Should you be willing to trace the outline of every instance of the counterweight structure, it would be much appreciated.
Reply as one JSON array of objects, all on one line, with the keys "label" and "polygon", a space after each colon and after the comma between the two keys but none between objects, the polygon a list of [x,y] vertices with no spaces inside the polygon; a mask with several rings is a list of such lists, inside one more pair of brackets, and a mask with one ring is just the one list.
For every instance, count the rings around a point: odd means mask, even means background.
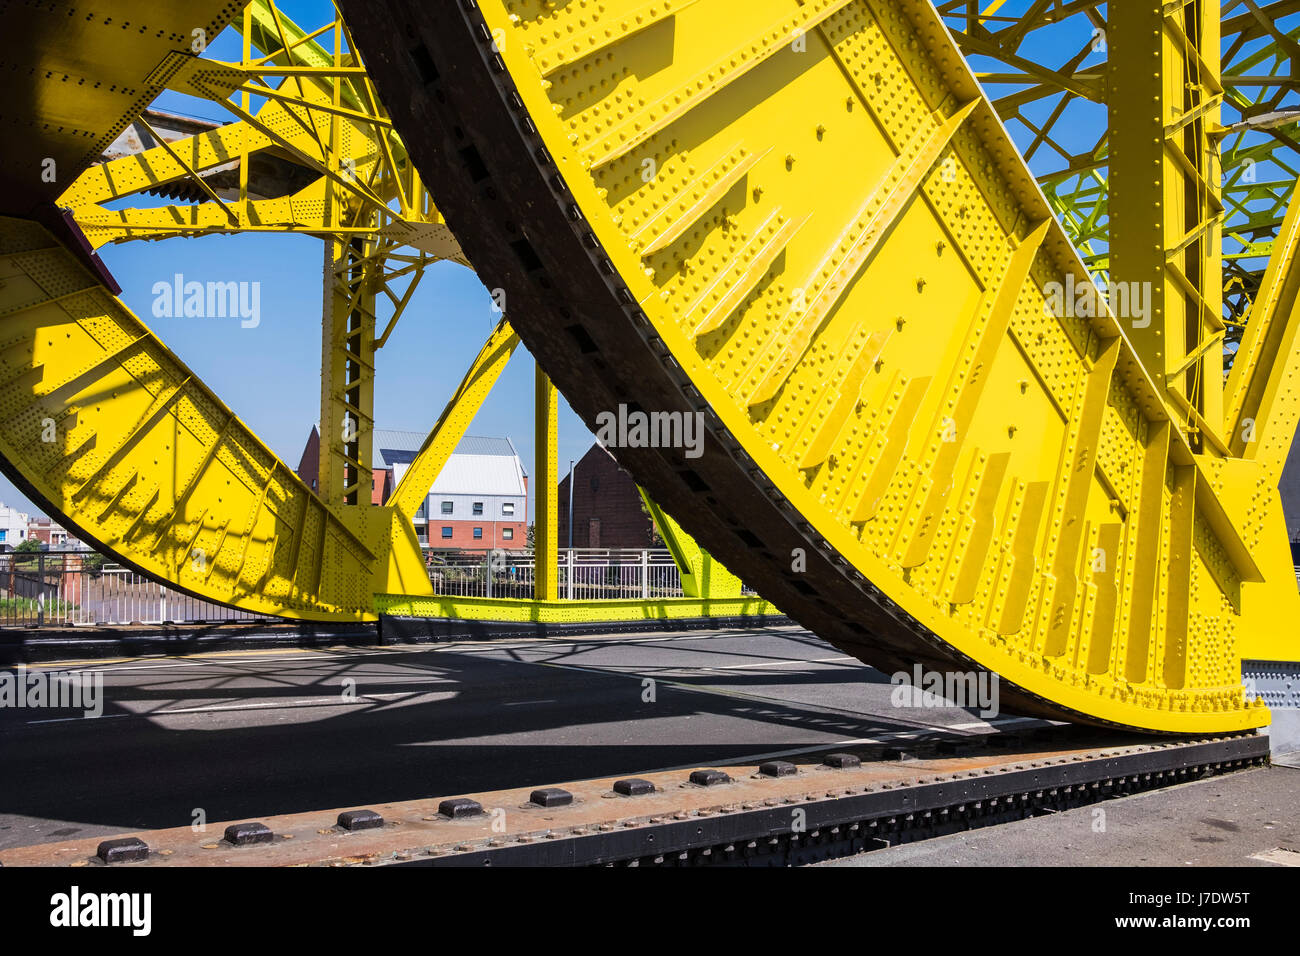
[{"label": "counterweight structure", "polygon": [[[1242,689],[1242,660],[1296,661],[1299,601],[1277,486],[1296,426],[1297,209],[1286,215],[1293,134],[1287,3],[931,3],[926,0],[481,0],[477,3],[343,2],[343,20],[305,31],[260,0],[233,17],[245,45],[240,63],[215,62],[189,44],[197,4],[115,4],[78,25],[71,54],[55,42],[47,11],[18,11],[32,67],[27,122],[37,140],[5,156],[0,305],[4,315],[1,451],[8,471],[72,525],[158,578],[217,601],[294,617],[356,620],[389,613],[467,614],[432,593],[409,518],[519,340],[537,358],[538,474],[552,508],[538,524],[539,568],[554,569],[555,387],[590,426],[615,409],[702,416],[707,437],[698,459],[667,446],[611,449],[645,490],[677,554],[696,560],[696,595],[671,613],[761,610],[738,594],[736,576],[827,640],[877,667],[997,672],[1006,709],[1134,728],[1198,734],[1262,726],[1269,712]],[[258,230],[301,231],[325,241],[320,493],[305,486],[106,288],[91,249],[111,241]],[[410,297],[392,283],[441,258],[469,264],[508,307],[389,507],[366,506],[374,360]],[[236,121],[100,163],[105,150],[165,87],[222,102]],[[545,570],[534,601],[473,607],[476,616],[601,620],[611,609],[565,603]],[[1031,40],[1082,23],[1086,43],[1063,58]],[[79,174],[69,188],[37,185],[43,156]],[[163,188],[189,203],[124,208],[125,196]],[[1101,112],[1090,141],[1065,125],[1075,105]],[[1037,179],[1025,162],[1044,149],[1060,160]],[[212,3],[203,30],[211,37],[232,10]],[[260,196],[258,176],[294,182]],[[1034,134],[1022,154],[1007,129]]]}]

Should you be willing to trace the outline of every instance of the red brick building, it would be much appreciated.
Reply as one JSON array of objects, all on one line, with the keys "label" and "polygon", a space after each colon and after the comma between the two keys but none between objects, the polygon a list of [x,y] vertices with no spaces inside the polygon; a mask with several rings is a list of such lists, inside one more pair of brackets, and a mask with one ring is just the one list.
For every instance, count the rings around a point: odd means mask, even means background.
[{"label": "red brick building", "polygon": [[33,538],[49,548],[55,550],[61,550],[77,543],[60,524],[45,516],[34,516],[29,519],[28,530],[28,537]]},{"label": "red brick building", "polygon": [[[527,475],[512,443],[508,438],[465,436],[450,455],[413,520],[418,539],[429,547],[474,550],[503,549],[510,550],[527,548]],[[371,503],[385,505],[427,436],[421,432],[376,428],[373,434]],[[320,443],[318,428],[313,426],[301,455],[297,475],[313,489],[317,490]]]},{"label": "red brick building", "polygon": [[[417,534],[433,548],[517,550],[527,548],[527,475],[512,442],[507,438],[464,436],[437,477],[415,522]],[[392,448],[384,450],[393,467],[394,481],[400,482],[406,466],[401,459],[405,454],[412,460],[418,445],[406,454]]]},{"label": "red brick building", "polygon": [[[617,463],[608,451],[597,443],[574,466],[573,510],[575,518],[572,542],[575,548],[648,548],[659,544],[652,521],[645,511],[635,482]],[[569,475],[559,483],[559,548],[566,548],[569,542]]]},{"label": "red brick building", "polygon": [[[313,490],[318,491],[320,440],[318,427],[313,424],[295,473]],[[385,503],[393,490],[393,471],[377,452],[372,463],[373,470],[372,474],[371,503],[376,505]]]}]

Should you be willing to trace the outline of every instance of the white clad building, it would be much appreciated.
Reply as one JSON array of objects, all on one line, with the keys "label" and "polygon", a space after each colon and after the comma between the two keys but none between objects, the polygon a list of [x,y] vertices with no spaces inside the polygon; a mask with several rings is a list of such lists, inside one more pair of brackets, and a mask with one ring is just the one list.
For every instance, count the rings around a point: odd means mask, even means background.
[{"label": "white clad building", "polygon": [[11,550],[27,538],[31,518],[29,514],[18,510],[0,502],[0,550]]},{"label": "white clad building", "polygon": [[[524,548],[527,544],[527,473],[510,438],[465,436],[449,457],[413,522],[421,542],[433,548],[504,549]],[[375,429],[373,469],[391,469],[391,487],[397,487],[426,437],[422,432]]]}]

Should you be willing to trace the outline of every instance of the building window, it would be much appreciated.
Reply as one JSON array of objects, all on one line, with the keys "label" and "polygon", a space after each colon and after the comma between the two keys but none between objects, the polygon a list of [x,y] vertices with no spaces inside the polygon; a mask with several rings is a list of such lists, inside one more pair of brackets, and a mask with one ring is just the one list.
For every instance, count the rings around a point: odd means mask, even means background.
[{"label": "building window", "polygon": [[515,507],[513,502],[508,502],[502,504],[502,511],[504,515],[513,515],[515,511]]},{"label": "building window", "polygon": [[473,538],[477,539],[481,539],[483,536],[483,529],[480,527],[473,527]]},{"label": "building window", "polygon": [[3,529],[0,529],[0,542],[4,542],[7,537],[7,530]]},{"label": "building window", "polygon": [[504,540],[512,540],[514,533],[514,528],[503,528],[502,531],[502,535]]},{"label": "building window", "polygon": [[483,502],[474,502],[472,506],[472,512],[473,516],[479,516],[483,515]]},{"label": "building window", "polygon": [[441,529],[441,537],[444,539],[449,539],[453,537],[453,528],[449,526],[443,526]]},{"label": "building window", "polygon": [[441,501],[441,514],[453,514],[453,502],[449,501]]}]

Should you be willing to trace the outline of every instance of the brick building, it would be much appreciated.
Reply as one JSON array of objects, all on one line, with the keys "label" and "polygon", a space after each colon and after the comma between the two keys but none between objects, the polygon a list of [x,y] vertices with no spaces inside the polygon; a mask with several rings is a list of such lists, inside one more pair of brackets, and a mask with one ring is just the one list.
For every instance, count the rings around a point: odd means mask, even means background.
[{"label": "brick building", "polygon": [[[509,438],[465,436],[458,444],[435,481],[425,501],[412,520],[421,543],[431,547],[482,550],[496,548],[521,549],[527,546],[527,474]],[[427,434],[421,432],[387,429],[374,429],[372,465],[372,504],[385,504],[414,459]],[[316,490],[319,458],[319,431],[314,425],[300,459],[297,475]]]},{"label": "brick building", "polygon": [[28,537],[36,539],[48,548],[54,550],[75,549],[83,547],[82,543],[73,537],[60,525],[48,517],[42,516],[33,516],[29,519],[28,530]]},{"label": "brick building", "polygon": [[[318,427],[313,424],[295,473],[312,489],[318,491],[319,460],[320,440]],[[371,504],[384,504],[393,490],[392,469],[384,461],[381,455],[377,453],[373,457],[372,466],[374,470],[372,474]]]},{"label": "brick building", "polygon": [[[521,549],[527,546],[527,474],[513,445],[508,438],[464,436],[440,472],[415,520],[417,535],[431,547],[470,549]],[[398,484],[426,436],[419,433],[376,431],[376,448],[392,470],[392,486]]]},{"label": "brick building", "polygon": [[[610,453],[597,442],[574,466],[573,512],[575,517],[573,543],[574,548],[640,549],[659,545],[652,521],[644,510],[637,486],[631,477],[621,469]],[[559,482],[559,547],[567,548],[569,540],[569,475]]]}]

